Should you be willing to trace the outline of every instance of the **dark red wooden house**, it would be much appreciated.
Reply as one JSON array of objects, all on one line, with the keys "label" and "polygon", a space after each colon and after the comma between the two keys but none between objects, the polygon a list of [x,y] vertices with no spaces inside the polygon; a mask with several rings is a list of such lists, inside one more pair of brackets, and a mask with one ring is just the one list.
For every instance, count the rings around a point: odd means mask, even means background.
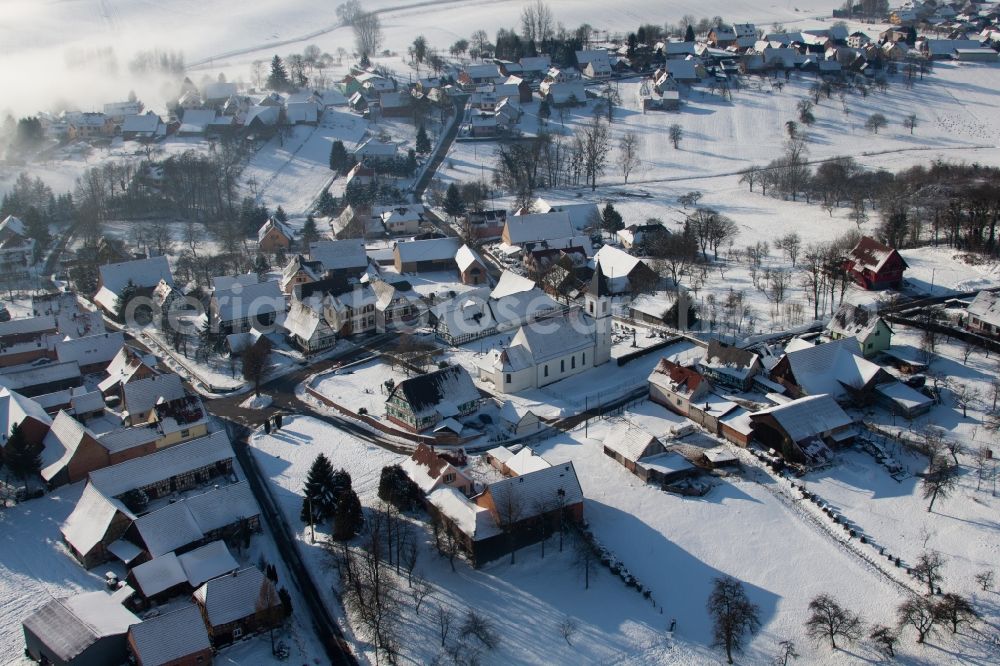
[{"label": "dark red wooden house", "polygon": [[904,270],[909,266],[896,250],[885,245],[870,237],[864,236],[851,251],[845,261],[844,267],[858,284],[868,290],[878,290],[890,288],[899,288],[902,282]]}]

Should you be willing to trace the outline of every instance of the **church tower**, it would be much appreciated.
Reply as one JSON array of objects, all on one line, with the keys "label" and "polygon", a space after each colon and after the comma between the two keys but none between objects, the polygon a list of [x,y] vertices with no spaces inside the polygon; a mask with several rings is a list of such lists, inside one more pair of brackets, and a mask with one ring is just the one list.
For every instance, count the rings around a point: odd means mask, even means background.
[{"label": "church tower", "polygon": [[585,295],[585,308],[587,314],[595,320],[595,326],[596,342],[594,356],[594,366],[600,365],[610,360],[610,354],[612,335],[611,297],[609,285],[598,262],[595,272]]}]

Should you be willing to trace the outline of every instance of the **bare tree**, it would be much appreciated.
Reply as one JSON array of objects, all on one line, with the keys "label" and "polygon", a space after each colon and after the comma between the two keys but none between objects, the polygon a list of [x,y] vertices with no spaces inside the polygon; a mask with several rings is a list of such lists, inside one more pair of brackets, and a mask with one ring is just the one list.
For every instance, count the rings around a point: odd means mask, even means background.
[{"label": "bare tree", "polygon": [[592,545],[581,532],[574,544],[574,562],[583,573],[585,585],[585,589],[589,589],[589,584],[592,572],[597,561],[596,554]]},{"label": "bare tree", "polygon": [[712,592],[707,602],[707,609],[713,620],[713,631],[714,645],[724,647],[729,665],[733,663],[733,653],[741,651],[746,635],[755,633],[761,627],[759,607],[750,602],[741,583],[728,576],[715,579]]},{"label": "bare tree", "polygon": [[791,232],[774,241],[774,247],[779,250],[782,250],[788,257],[792,264],[793,269],[795,267],[797,258],[800,252],[802,244],[801,238],[798,233]]},{"label": "bare tree", "polygon": [[884,115],[878,113],[874,113],[868,117],[865,124],[865,128],[877,135],[879,130],[887,126],[888,122]]},{"label": "bare tree", "polygon": [[259,626],[265,627],[269,630],[272,650],[272,655],[275,651],[274,634],[274,628],[280,624],[284,618],[284,613],[280,597],[271,580],[265,579],[261,586],[255,605],[255,618]]},{"label": "bare tree", "polygon": [[542,42],[550,39],[554,36],[555,22],[551,9],[543,0],[534,0],[536,1],[525,6],[522,11],[521,20],[522,31],[521,37],[526,41],[533,41],[540,46]]},{"label": "bare tree", "polygon": [[910,114],[904,118],[903,123],[904,127],[909,130],[910,134],[912,135],[916,126],[917,126],[918,120],[916,114]]},{"label": "bare tree", "polygon": [[604,172],[609,150],[609,134],[607,126],[603,123],[600,117],[596,116],[577,134],[582,150],[582,165],[586,180],[590,183],[592,191],[596,190],[596,178]]},{"label": "bare tree", "polygon": [[[967,409],[979,399],[979,390],[972,386],[967,382],[957,381],[950,386],[956,404],[962,411],[963,418],[967,418]],[[954,442],[956,440],[950,439],[948,441]],[[957,465],[957,456],[955,461]]]},{"label": "bare tree", "polygon": [[794,642],[790,640],[784,640],[779,643],[779,652],[774,661],[775,666],[788,666],[789,661],[796,659],[800,656],[796,650]]},{"label": "bare tree", "polygon": [[450,632],[453,616],[451,610],[438,602],[435,606],[435,618],[438,629],[441,642],[441,647],[444,647]]},{"label": "bare tree", "polygon": [[572,646],[571,639],[574,636],[578,629],[578,625],[575,619],[567,617],[560,622],[559,627],[560,633],[568,645]]},{"label": "bare tree", "polygon": [[260,396],[260,385],[266,371],[270,364],[271,350],[271,344],[268,338],[263,336],[254,343],[245,348],[241,355],[243,378],[253,384],[255,395]]},{"label": "bare tree", "polygon": [[923,643],[933,629],[935,618],[933,602],[929,598],[914,596],[901,603],[897,609],[898,623],[900,630],[908,625],[913,627],[918,633],[917,643]]},{"label": "bare tree", "polygon": [[625,184],[627,184],[630,173],[641,164],[639,156],[639,139],[638,134],[632,131],[628,131],[623,134],[619,142],[618,164],[622,171],[625,180]]},{"label": "bare tree", "polygon": [[491,621],[473,608],[469,608],[467,611],[460,628],[460,632],[463,637],[475,637],[486,649],[493,650],[499,645],[499,637]]},{"label": "bare tree", "polygon": [[384,37],[382,32],[380,20],[377,14],[370,12],[360,12],[352,21],[356,47],[361,57],[371,57],[377,53],[383,42]]},{"label": "bare tree", "polygon": [[817,640],[824,638],[829,638],[832,649],[839,649],[835,641],[839,637],[852,643],[860,638],[862,630],[862,621],[859,615],[841,606],[832,596],[825,594],[820,594],[811,601],[808,606],[810,614],[805,623],[807,635]]},{"label": "bare tree", "polygon": [[683,130],[680,124],[674,123],[668,128],[668,137],[675,150],[679,149],[679,145],[683,138]]},{"label": "bare tree", "polygon": [[994,582],[994,572],[991,570],[984,570],[984,571],[977,573],[974,578],[977,584],[984,591],[989,591],[992,589]]},{"label": "bare tree", "polygon": [[946,499],[957,488],[959,477],[958,466],[939,458],[931,462],[930,466],[922,480],[923,498],[931,500],[926,511],[931,512],[935,501],[939,496]]},{"label": "bare tree", "polygon": [[410,595],[414,603],[415,614],[419,615],[421,606],[423,602],[433,589],[430,583],[423,578],[417,577],[411,583],[409,590]]},{"label": "bare tree", "polygon": [[945,593],[935,605],[934,611],[938,621],[948,623],[951,627],[953,633],[957,633],[959,625],[964,623],[969,624],[978,619],[978,615],[969,601],[960,595],[953,593]]},{"label": "bare tree", "polygon": [[878,624],[873,626],[868,638],[873,641],[880,652],[886,657],[890,659],[894,657],[894,653],[895,645],[898,641],[898,636],[894,630],[884,625]]},{"label": "bare tree", "polygon": [[918,579],[926,583],[928,588],[928,594],[933,594],[935,588],[943,579],[942,571],[945,561],[942,555],[936,551],[928,551],[923,553],[919,556],[916,564],[912,568],[913,575]]}]

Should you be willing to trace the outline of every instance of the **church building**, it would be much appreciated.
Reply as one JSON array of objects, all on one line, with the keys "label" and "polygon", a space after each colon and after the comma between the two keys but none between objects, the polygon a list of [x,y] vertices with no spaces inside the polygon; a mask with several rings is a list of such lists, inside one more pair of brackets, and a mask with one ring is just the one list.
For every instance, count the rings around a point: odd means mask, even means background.
[{"label": "church building", "polygon": [[587,292],[583,310],[575,309],[554,317],[546,318],[521,326],[508,345],[489,354],[479,366],[479,379],[492,382],[497,392],[516,393],[527,389],[542,387],[600,365],[609,361],[612,335],[611,296],[606,277],[598,265]]}]

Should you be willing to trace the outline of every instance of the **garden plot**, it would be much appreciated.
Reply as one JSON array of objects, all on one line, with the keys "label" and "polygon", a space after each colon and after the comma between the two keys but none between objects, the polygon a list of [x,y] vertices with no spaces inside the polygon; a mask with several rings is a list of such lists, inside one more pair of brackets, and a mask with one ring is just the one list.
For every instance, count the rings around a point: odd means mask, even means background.
[{"label": "garden plot", "polygon": [[388,389],[384,382],[391,381],[396,385],[410,376],[406,372],[382,360],[375,360],[359,365],[348,366],[319,376],[313,381],[312,387],[319,393],[339,405],[355,413],[365,413],[377,417],[383,416],[385,412],[385,402],[388,396]]}]

